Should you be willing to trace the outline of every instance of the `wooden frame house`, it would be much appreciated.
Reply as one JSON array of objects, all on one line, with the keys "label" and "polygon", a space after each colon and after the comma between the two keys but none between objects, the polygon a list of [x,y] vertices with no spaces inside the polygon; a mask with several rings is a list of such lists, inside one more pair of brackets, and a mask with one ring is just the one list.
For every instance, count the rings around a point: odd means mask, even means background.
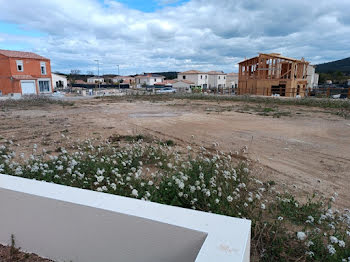
[{"label": "wooden frame house", "polygon": [[306,92],[307,84],[307,68],[310,62],[306,62],[303,58],[299,60],[282,56],[276,53],[269,54],[259,54],[259,56],[245,60],[239,63],[239,69],[238,92],[239,95],[249,94],[254,95],[262,95],[267,96],[276,95],[290,97],[295,97],[297,96],[304,97]]}]

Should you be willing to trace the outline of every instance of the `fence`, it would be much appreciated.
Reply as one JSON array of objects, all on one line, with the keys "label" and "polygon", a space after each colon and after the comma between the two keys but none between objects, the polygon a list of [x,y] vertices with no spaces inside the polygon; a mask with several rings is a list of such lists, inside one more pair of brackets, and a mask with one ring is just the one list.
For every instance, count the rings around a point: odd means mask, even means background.
[{"label": "fence", "polygon": [[102,193],[0,174],[0,243],[9,245],[12,233],[18,245],[23,251],[33,252],[56,261],[93,262],[109,262],[114,261],[133,262],[137,261],[150,262],[166,261],[171,262],[179,261],[190,262],[218,261],[223,262],[230,261],[245,262],[249,261],[250,245],[250,221],[154,203]]}]

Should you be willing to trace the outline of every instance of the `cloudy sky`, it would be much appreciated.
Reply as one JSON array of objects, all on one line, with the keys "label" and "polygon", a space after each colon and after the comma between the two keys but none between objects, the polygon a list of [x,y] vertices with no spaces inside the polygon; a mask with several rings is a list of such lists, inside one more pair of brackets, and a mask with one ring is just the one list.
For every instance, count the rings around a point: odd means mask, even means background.
[{"label": "cloudy sky", "polygon": [[89,71],[97,72],[97,64],[95,60],[100,60],[101,73],[117,73],[117,65],[120,65],[120,74],[130,74],[160,71],[181,71],[190,69],[207,70],[222,70],[226,72],[237,71],[237,62],[261,52],[278,52],[284,55],[299,58],[303,57],[315,64],[343,58],[350,56],[350,0],[181,0],[54,0],[0,0],[0,49],[6,49],[32,51],[51,59],[53,71],[70,72],[71,69],[80,69],[83,74]]}]

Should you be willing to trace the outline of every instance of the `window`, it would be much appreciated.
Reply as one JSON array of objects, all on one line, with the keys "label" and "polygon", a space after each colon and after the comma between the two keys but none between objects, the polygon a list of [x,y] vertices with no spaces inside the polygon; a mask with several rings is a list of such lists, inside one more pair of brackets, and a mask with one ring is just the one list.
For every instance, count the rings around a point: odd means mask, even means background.
[{"label": "window", "polygon": [[206,74],[205,79],[207,79],[207,75]]},{"label": "window", "polygon": [[46,75],[46,63],[44,62],[40,62],[41,72],[42,75]]},{"label": "window", "polygon": [[157,79],[155,77],[154,82],[157,82]]},{"label": "window", "polygon": [[203,75],[201,75],[201,79],[203,79]]},{"label": "window", "polygon": [[225,79],[226,79],[225,75],[224,78]]},{"label": "window", "polygon": [[48,80],[41,80],[37,81],[39,82],[39,89],[40,93],[49,92],[50,92],[51,88],[50,87],[50,81]]},{"label": "window", "polygon": [[23,61],[21,60],[17,60],[16,63],[17,67],[17,71],[22,72],[23,72]]},{"label": "window", "polygon": [[218,76],[218,79],[220,79],[220,76]]},{"label": "window", "polygon": [[186,76],[184,74],[183,79],[186,79]]}]

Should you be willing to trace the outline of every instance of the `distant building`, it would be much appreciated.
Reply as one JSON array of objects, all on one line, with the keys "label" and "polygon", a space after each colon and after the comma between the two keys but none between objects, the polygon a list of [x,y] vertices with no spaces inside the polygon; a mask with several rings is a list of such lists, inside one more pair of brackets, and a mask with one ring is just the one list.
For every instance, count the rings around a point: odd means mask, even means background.
[{"label": "distant building", "polygon": [[104,78],[102,77],[90,77],[88,78],[87,79],[87,83],[92,84],[101,83],[101,84],[105,82]]},{"label": "distant building", "polygon": [[238,75],[240,74],[236,73],[228,73],[226,76],[226,87],[231,89],[233,90],[237,89],[238,85]]},{"label": "distant building", "polygon": [[0,95],[17,94],[23,95],[42,94],[51,93],[53,92],[50,60],[34,53],[29,52],[25,52],[5,50],[0,50]]},{"label": "distant building", "polygon": [[276,53],[272,53],[270,54],[259,54],[259,56],[245,60],[239,63],[239,73],[238,94],[240,95],[247,94],[268,96],[275,95],[290,97],[295,97],[297,96],[304,97],[308,82],[307,81],[307,67],[310,64],[303,59],[299,60],[282,56]]},{"label": "distant building", "polygon": [[131,85],[134,83],[135,83],[135,78],[130,76],[117,76],[113,78],[112,77],[112,82],[115,83],[120,83],[120,82]]},{"label": "distant building", "polygon": [[217,89],[226,88],[226,74],[223,72],[213,71],[209,71],[211,72],[207,72],[208,76],[208,81],[209,89]]},{"label": "distant building", "polygon": [[347,85],[350,86],[350,79],[347,80]]},{"label": "distant building", "polygon": [[140,88],[143,86],[155,86],[153,85],[157,83],[161,83],[164,81],[165,77],[160,75],[156,74],[145,73],[144,75],[138,75],[135,77],[135,81],[138,88]]},{"label": "distant building", "polygon": [[65,75],[54,73],[52,73],[52,80],[54,88],[55,89],[66,89],[67,87],[68,82],[67,81],[67,77]]},{"label": "distant building", "polygon": [[329,85],[333,84],[332,80],[326,80],[326,84],[330,84]]},{"label": "distant building", "polygon": [[179,73],[178,76],[177,80],[185,80],[193,83],[193,86],[197,87],[201,87],[204,90],[208,89],[208,81],[209,83],[208,75],[207,73],[195,70],[189,70],[191,71],[187,71]]},{"label": "distant building", "polygon": [[308,65],[307,70],[307,86],[308,90],[313,90],[313,89],[318,87],[319,76],[320,75],[315,72],[315,66],[311,65]]},{"label": "distant building", "polygon": [[176,80],[172,85],[173,88],[179,93],[190,93],[192,92],[192,88],[195,87],[195,83],[188,80]]}]

